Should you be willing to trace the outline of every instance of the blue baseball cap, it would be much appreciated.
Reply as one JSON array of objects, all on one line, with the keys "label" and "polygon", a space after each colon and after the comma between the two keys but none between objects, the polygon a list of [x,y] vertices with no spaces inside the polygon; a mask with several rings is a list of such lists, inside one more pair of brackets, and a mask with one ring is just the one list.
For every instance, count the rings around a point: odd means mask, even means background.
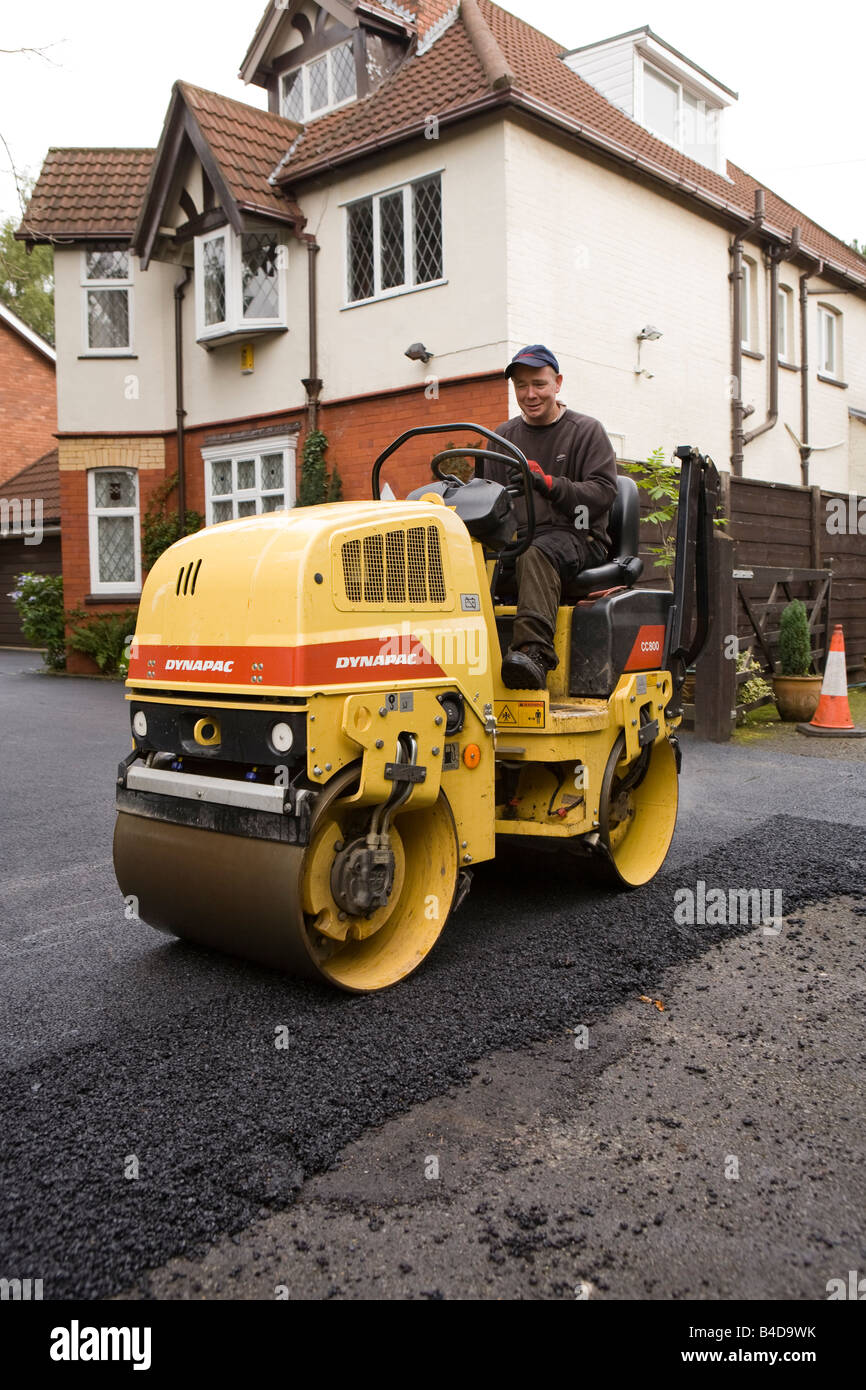
[{"label": "blue baseball cap", "polygon": [[545,345],[535,344],[522,349],[512,360],[505,371],[506,378],[510,378],[519,366],[539,367],[551,367],[558,376],[560,372],[559,364],[553,353]]}]

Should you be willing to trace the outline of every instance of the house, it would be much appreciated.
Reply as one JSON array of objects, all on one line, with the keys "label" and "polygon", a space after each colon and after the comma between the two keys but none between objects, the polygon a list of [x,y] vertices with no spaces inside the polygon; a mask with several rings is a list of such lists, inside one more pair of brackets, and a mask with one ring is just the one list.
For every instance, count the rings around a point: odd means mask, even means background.
[{"label": "house", "polygon": [[[735,475],[866,491],[866,260],[724,157],[724,119],[737,94],[646,27],[571,51],[487,0],[271,0],[253,37],[239,75],[267,91],[268,111],[177,81],[156,150],[51,149],[18,236],[55,244],[59,427],[67,600],[100,609],[133,600],[141,584],[140,517],[163,485],[177,473],[182,505],[204,512],[208,523],[294,505],[301,447],[310,429],[324,430],[347,497],[368,496],[371,462],[394,436],[411,424],[470,420],[492,427],[512,413],[503,366],[526,342],[548,341],[563,363],[566,403],[602,419],[621,458],[643,459],[655,448],[693,440]],[[417,448],[403,487],[423,476],[430,451]]]},{"label": "house", "polygon": [[56,379],[56,355],[54,349],[4,304],[0,302],[0,486],[55,446],[57,422]]}]

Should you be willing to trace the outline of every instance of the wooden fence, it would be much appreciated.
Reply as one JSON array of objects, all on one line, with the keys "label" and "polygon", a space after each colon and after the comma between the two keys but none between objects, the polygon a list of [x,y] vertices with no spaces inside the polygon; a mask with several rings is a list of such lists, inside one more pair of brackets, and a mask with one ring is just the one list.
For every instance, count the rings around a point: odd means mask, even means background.
[{"label": "wooden fence", "polygon": [[[724,649],[729,636],[736,634],[741,652],[750,649],[766,674],[771,675],[776,662],[779,620],[784,605],[796,596],[805,602],[809,616],[813,655],[818,671],[823,671],[828,635],[837,622],[843,625],[850,682],[866,678],[866,498],[808,488],[733,478],[729,472],[722,472],[721,513],[728,518],[728,526],[717,529],[712,559],[713,620],[707,648],[697,668],[694,704],[686,707],[686,719],[702,736],[719,742],[729,738],[735,721],[735,711],[744,707],[738,691],[755,673],[738,673]],[[643,586],[662,587],[667,581],[663,571],[654,567],[649,548],[660,541],[657,528],[642,524]],[[644,517],[655,504],[641,499]]]}]

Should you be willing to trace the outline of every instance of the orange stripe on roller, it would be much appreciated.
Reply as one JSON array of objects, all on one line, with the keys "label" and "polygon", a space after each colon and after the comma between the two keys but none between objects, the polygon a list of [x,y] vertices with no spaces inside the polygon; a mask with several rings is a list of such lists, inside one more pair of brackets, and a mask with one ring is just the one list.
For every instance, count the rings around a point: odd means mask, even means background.
[{"label": "orange stripe on roller", "polygon": [[660,669],[663,657],[666,632],[665,625],[648,625],[640,628],[628,660],[624,668],[625,672]]},{"label": "orange stripe on roller", "polygon": [[415,638],[400,638],[393,642],[374,639],[292,647],[149,646],[132,644],[128,677],[137,681],[173,681],[201,685],[252,685],[266,687],[293,687],[354,684],[372,680],[382,675],[409,680],[416,678],[445,678],[445,673],[424,646]]}]

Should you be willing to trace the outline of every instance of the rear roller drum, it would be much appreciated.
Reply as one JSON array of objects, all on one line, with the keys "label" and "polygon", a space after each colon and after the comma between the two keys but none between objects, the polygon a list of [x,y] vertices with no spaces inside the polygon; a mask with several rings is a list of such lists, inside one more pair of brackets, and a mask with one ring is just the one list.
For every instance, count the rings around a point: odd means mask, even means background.
[{"label": "rear roller drum", "polygon": [[666,858],[675,830],[678,808],[678,774],[675,752],[669,740],[663,738],[647,749],[631,765],[625,764],[625,734],[621,732],[610,754],[603,779],[599,807],[599,844],[604,856],[604,877],[615,887],[635,888],[649,882],[661,868]]}]

